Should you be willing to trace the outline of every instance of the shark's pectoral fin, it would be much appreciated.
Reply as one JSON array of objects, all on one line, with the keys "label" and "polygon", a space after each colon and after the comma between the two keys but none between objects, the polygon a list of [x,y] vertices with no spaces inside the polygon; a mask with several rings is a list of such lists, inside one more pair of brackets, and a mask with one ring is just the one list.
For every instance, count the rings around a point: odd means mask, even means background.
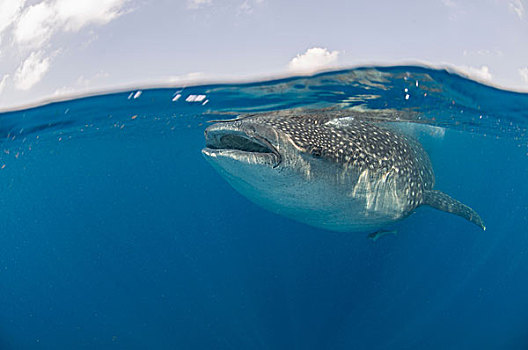
[{"label": "shark's pectoral fin", "polygon": [[370,240],[375,241],[382,237],[386,235],[391,235],[389,234],[397,235],[397,231],[395,230],[387,230],[383,229],[369,234],[368,237]]},{"label": "shark's pectoral fin", "polygon": [[486,230],[484,223],[480,216],[473,209],[454,199],[448,195],[440,191],[434,190],[429,190],[424,192],[422,205],[423,204],[430,206],[436,209],[454,214],[462,217],[471,222],[475,224],[484,230]]}]

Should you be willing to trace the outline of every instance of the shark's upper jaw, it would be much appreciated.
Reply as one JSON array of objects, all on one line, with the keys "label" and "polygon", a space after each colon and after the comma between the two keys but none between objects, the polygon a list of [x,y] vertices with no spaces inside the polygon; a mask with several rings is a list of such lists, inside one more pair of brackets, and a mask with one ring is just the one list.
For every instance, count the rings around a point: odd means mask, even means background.
[{"label": "shark's upper jaw", "polygon": [[259,135],[253,130],[246,132],[242,129],[225,127],[224,125],[216,126],[216,124],[206,129],[205,134],[206,147],[201,152],[208,157],[227,157],[242,162],[256,164],[267,164],[275,168],[281,163],[282,157],[275,147],[264,137]]}]

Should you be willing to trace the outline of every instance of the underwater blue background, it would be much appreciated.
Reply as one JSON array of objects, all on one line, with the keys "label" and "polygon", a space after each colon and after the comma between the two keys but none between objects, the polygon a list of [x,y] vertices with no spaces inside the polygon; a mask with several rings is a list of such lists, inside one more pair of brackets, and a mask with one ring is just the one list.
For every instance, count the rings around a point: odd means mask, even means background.
[{"label": "underwater blue background", "polygon": [[[376,67],[326,73],[311,77],[295,77],[266,82],[152,89],[93,96],[0,114],[0,349],[81,349],[85,348],[172,349],[528,349],[528,145],[528,95],[494,89],[443,71],[419,67]],[[363,233],[336,233],[313,228],[265,211],[235,192],[200,155],[207,119],[228,119],[240,113],[299,107],[345,109],[360,106],[371,109],[397,109],[409,114],[416,135],[431,156],[436,175],[436,187],[474,208],[486,222],[486,232],[460,218],[424,206],[394,226],[398,233],[372,241]]]}]

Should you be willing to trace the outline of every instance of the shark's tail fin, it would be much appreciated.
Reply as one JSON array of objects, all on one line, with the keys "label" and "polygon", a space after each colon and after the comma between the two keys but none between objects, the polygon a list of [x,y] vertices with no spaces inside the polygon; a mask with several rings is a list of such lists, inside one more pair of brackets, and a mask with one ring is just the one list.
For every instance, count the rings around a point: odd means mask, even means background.
[{"label": "shark's tail fin", "polygon": [[427,205],[439,210],[455,214],[462,217],[471,222],[475,224],[484,230],[486,230],[484,223],[480,216],[471,208],[454,199],[448,195],[440,191],[434,190],[428,190],[424,192],[422,205],[423,204]]}]

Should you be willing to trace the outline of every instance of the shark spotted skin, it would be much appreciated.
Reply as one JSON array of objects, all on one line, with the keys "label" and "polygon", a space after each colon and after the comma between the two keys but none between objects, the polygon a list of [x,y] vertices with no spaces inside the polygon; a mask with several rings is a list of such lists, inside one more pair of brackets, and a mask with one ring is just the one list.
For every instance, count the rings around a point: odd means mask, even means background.
[{"label": "shark spotted skin", "polygon": [[351,112],[340,116],[334,113],[285,111],[242,116],[233,120],[220,121],[208,127],[205,132],[206,147],[202,151],[203,155],[234,188],[252,201],[273,212],[313,226],[336,231],[363,232],[377,230],[408,216],[419,206],[426,205],[458,215],[485,229],[483,221],[474,210],[443,193],[434,189],[434,173],[429,157],[418,141],[398,131],[387,123],[366,119],[363,114]]}]

